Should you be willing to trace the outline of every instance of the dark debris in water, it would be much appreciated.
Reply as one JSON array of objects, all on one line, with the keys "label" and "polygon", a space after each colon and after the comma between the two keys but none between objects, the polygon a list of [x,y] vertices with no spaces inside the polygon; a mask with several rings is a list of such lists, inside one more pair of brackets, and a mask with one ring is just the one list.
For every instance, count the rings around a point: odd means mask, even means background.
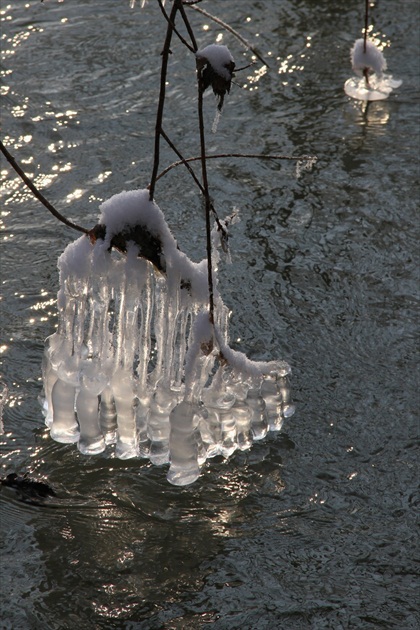
[{"label": "dark debris in water", "polygon": [[46,483],[38,481],[35,481],[29,477],[27,473],[21,476],[15,473],[10,473],[4,478],[0,480],[1,486],[9,487],[15,490],[20,501],[34,505],[42,506],[47,498],[57,496],[53,488]]}]

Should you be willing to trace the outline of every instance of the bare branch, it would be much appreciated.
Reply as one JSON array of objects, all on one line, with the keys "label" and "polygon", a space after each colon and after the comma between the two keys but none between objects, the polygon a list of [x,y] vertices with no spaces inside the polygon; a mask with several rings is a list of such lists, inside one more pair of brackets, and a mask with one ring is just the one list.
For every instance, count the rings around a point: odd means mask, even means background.
[{"label": "bare branch", "polygon": [[[158,105],[156,118],[155,131],[154,156],[152,173],[149,187],[150,195],[150,200],[153,200],[157,173],[158,173],[160,154],[160,140],[166,91],[166,81],[169,53],[170,55],[170,47],[176,14],[182,1],[180,0],[174,0],[171,12],[169,17],[166,35],[162,55],[162,62],[160,78],[160,88]],[[162,10],[167,15],[160,0],[159,4]]]},{"label": "bare branch", "polygon": [[[158,0],[159,5],[163,15],[168,23],[171,27],[173,32],[177,35],[180,40],[191,52],[195,52],[196,51],[185,39],[179,32],[176,28],[174,22],[172,22],[170,18],[167,14],[163,5],[163,4],[162,0]],[[180,10],[184,11],[182,4],[178,7],[178,10]]]},{"label": "bare branch", "polygon": [[366,55],[367,37],[368,32],[369,16],[369,0],[365,0],[365,26],[364,30],[363,47],[363,51]]},{"label": "bare branch", "polygon": [[239,33],[229,25],[223,21],[219,18],[209,13],[200,7],[194,4],[187,3],[185,5],[198,12],[215,22],[221,26],[226,30],[231,33],[247,48],[252,51],[255,56],[260,60],[263,65],[269,67],[268,63],[260,54],[255,47],[249,42]]},{"label": "bare branch", "polygon": [[[221,154],[205,155],[206,160],[212,159],[231,158],[245,158],[273,160],[305,161],[317,160],[316,156],[304,155],[298,156],[254,154],[232,153],[225,153]],[[189,162],[197,161],[201,160],[201,156],[194,156],[173,163],[167,167],[156,177],[156,181],[173,169],[181,164],[185,164]]]},{"label": "bare branch", "polygon": [[[193,170],[187,162],[192,160],[186,160],[177,148],[164,131],[165,130],[161,129],[161,134],[168,144],[180,159],[181,160],[177,163],[184,164],[188,170],[202,193],[204,194],[204,189],[201,183],[197,177]],[[160,176],[156,176],[156,181],[158,180]],[[201,158],[196,158],[199,159]]]},{"label": "bare branch", "polygon": [[198,49],[198,48],[194,33],[192,28],[186,15],[185,10],[182,3],[181,2],[180,10],[183,20],[191,39],[192,45],[195,53]]},{"label": "bare branch", "polygon": [[6,158],[9,163],[38,200],[60,221],[70,227],[76,230],[87,234],[89,230],[74,223],[59,213],[55,208],[43,195],[17,163],[15,159],[8,151],[2,142],[0,140],[0,150]]}]

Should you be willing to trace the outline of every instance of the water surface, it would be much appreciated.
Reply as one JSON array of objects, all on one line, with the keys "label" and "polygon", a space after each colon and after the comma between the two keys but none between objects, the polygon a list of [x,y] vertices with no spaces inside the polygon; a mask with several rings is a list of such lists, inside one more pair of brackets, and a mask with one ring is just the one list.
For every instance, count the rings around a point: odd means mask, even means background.
[{"label": "water surface", "polygon": [[[209,133],[209,150],[318,155],[316,168],[297,179],[292,163],[230,159],[210,164],[210,186],[221,217],[239,207],[241,219],[232,232],[232,265],[221,268],[220,290],[232,312],[232,345],[256,359],[284,358],[292,364],[296,415],[285,423],[284,430],[227,461],[208,461],[199,480],[187,489],[172,488],[165,480],[166,470],[141,461],[81,456],[75,447],[54,443],[45,429],[38,401],[43,342],[56,326],[57,257],[77,234],[48,215],[2,160],[2,380],[9,390],[1,439],[2,476],[15,471],[48,480],[59,496],[43,508],[25,504],[8,488],[1,489],[2,627],[17,629],[192,629],[210,626],[218,630],[290,628],[418,628],[415,512],[418,505],[418,205],[419,90],[418,7],[414,1],[374,3],[372,32],[383,44],[390,71],[404,83],[388,100],[367,105],[349,100],[342,88],[350,74],[349,49],[363,28],[362,2],[258,1],[228,3],[219,0],[203,5],[255,43],[271,65],[267,73],[258,64],[238,74],[215,136]],[[99,203],[119,191],[147,185],[150,177],[160,53],[165,29],[158,7],[151,1],[144,10],[113,0],[17,2],[3,6],[2,133],[11,151],[59,211],[88,228],[96,223]],[[182,248],[196,261],[204,256],[203,204],[187,174],[178,167],[159,182],[155,196]],[[196,155],[194,61],[175,43],[168,85],[167,129],[186,155]],[[252,59],[234,37],[195,13],[191,18],[201,46],[218,41],[229,46],[240,67]],[[206,95],[206,122],[210,130],[216,107],[212,94]],[[162,165],[175,159],[165,148]]]}]

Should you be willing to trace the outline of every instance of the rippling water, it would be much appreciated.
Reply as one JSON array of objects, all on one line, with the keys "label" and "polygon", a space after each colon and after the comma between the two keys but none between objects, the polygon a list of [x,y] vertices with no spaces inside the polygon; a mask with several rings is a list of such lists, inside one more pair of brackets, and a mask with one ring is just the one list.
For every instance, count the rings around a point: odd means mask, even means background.
[{"label": "rippling water", "polygon": [[[254,1],[230,2],[202,3],[255,43],[271,65],[267,73],[257,65],[239,73],[215,136],[209,136],[209,150],[318,155],[316,168],[297,180],[293,164],[230,159],[211,163],[210,184],[221,216],[238,206],[242,217],[232,236],[233,265],[221,270],[221,292],[232,311],[232,340],[253,359],[286,358],[292,365],[296,415],[285,423],[284,431],[225,462],[211,459],[198,482],[185,490],[169,486],[163,470],[143,462],[81,456],[75,447],[53,443],[44,427],[38,401],[43,340],[55,330],[56,257],[76,235],[35,201],[3,160],[2,165],[2,379],[9,391],[1,440],[2,475],[28,472],[52,485],[58,495],[41,508],[22,503],[10,488],[1,488],[2,627],[16,629],[196,629],[209,625],[219,630],[290,628],[418,628],[415,510],[418,505],[418,324],[418,167],[419,123],[418,7],[414,1],[373,3],[373,33],[384,45],[390,71],[404,83],[388,100],[363,106],[345,96],[342,85],[350,75],[349,49],[363,28],[362,2]],[[164,29],[158,7],[151,1],[144,10],[116,0],[15,1],[3,5],[2,134],[9,148],[59,211],[86,227],[95,225],[100,201],[121,190],[146,186],[150,176],[159,59]],[[204,226],[201,203],[186,174],[177,168],[160,181],[155,194],[182,248],[197,260],[204,256]],[[194,127],[194,63],[176,44],[168,84],[168,130],[186,155],[198,154],[198,142]],[[217,41],[228,44],[240,66],[251,59],[238,42],[209,20],[192,15],[200,45]],[[212,94],[206,97],[207,124],[210,129],[216,107]],[[174,159],[164,150],[163,164]]]}]

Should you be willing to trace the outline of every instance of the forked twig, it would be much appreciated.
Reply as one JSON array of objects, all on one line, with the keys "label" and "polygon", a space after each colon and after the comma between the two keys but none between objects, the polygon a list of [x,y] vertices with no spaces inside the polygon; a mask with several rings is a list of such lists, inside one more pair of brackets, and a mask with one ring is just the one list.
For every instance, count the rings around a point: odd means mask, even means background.
[{"label": "forked twig", "polygon": [[[173,32],[177,35],[180,40],[191,52],[195,52],[194,48],[186,41],[184,37],[180,34],[175,25],[174,22],[172,22],[170,18],[166,12],[165,8],[164,8],[162,0],[158,0],[158,3],[162,13],[164,17],[168,23],[171,27]],[[183,10],[182,5],[178,6],[178,10]]]},{"label": "forked twig", "polygon": [[182,2],[181,1],[180,12],[190,37],[194,51],[195,52],[197,52],[198,48],[194,33],[192,28],[186,15],[184,7]]},{"label": "forked twig", "polygon": [[[178,164],[184,164],[188,170],[202,193],[204,194],[204,189],[201,183],[196,175],[193,170],[188,163],[191,159],[185,159],[177,148],[164,131],[165,130],[161,129],[161,134],[168,144],[180,159]],[[159,179],[161,175],[157,175],[155,182]],[[198,160],[202,158],[197,158]]]},{"label": "forked twig", "polygon": [[197,5],[186,2],[185,5],[198,12],[215,22],[221,26],[226,30],[236,37],[246,47],[260,60],[263,65],[269,67],[268,63],[261,55],[254,46],[239,33],[229,25],[216,16],[209,13]]},{"label": "forked twig", "polygon": [[[206,155],[206,160],[212,159],[231,158],[245,158],[275,160],[304,161],[317,160],[316,156],[305,155],[297,156],[275,155],[254,154],[232,153],[225,153],[219,154]],[[173,163],[160,172],[156,178],[156,182],[158,180],[174,168],[182,164],[187,165],[188,162],[198,161],[201,160],[201,156],[194,156],[177,161]]]}]

